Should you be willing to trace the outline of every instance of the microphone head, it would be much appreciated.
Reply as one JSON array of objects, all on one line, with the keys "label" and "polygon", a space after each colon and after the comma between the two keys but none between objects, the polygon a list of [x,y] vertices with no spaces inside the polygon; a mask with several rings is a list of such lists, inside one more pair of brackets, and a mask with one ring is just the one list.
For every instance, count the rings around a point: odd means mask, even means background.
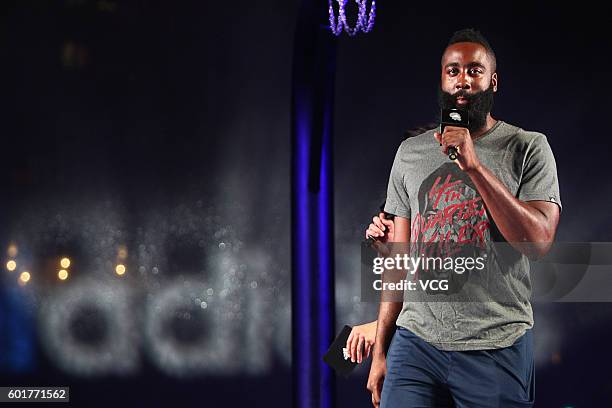
[{"label": "microphone head", "polygon": [[469,126],[469,117],[468,110],[464,109],[453,108],[451,109],[442,109],[440,117],[440,133],[444,133],[444,129],[447,125],[466,128],[470,127]]}]

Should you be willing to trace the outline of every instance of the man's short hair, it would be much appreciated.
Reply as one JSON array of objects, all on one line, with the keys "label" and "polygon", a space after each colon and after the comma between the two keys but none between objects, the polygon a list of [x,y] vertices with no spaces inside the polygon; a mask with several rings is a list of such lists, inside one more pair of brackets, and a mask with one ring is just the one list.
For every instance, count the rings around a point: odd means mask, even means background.
[{"label": "man's short hair", "polygon": [[472,28],[467,28],[455,32],[452,36],[447,45],[447,49],[451,45],[457,43],[463,42],[467,42],[476,43],[482,45],[486,49],[487,53],[491,59],[493,66],[493,72],[497,71],[496,70],[496,58],[495,53],[493,49],[487,39],[478,31]]}]

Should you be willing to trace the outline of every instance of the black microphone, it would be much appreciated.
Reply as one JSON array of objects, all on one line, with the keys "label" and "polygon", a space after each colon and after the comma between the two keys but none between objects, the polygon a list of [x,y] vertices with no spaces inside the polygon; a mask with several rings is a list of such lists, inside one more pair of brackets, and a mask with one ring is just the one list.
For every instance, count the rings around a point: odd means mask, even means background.
[{"label": "black microphone", "polygon": [[[442,109],[441,112],[440,131],[441,135],[444,132],[444,128],[448,125],[453,126],[467,128],[469,127],[469,118],[468,111],[464,109],[451,108],[453,109]],[[456,160],[459,154],[455,146],[449,146],[447,150],[448,152],[448,156],[450,160]]]},{"label": "black microphone", "polygon": [[372,247],[374,244],[376,240],[376,238],[369,235],[368,235],[366,239],[362,242],[363,245],[367,247]]}]

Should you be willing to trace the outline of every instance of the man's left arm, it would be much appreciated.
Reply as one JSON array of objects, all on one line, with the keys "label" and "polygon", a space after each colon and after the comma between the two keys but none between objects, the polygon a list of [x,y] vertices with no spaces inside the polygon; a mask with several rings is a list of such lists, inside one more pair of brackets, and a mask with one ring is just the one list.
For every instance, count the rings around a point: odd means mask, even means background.
[{"label": "man's left arm", "polygon": [[[513,195],[506,187],[489,169],[482,165],[475,154],[471,138],[467,129],[452,127],[447,127],[441,138],[438,132],[435,136],[442,145],[443,153],[447,154],[448,146],[457,146],[460,153],[459,157],[456,161],[460,168],[468,174],[476,187],[497,227],[507,241],[518,250],[531,258],[538,258],[544,256],[549,251],[555,236],[560,214],[560,207],[556,203],[537,199],[523,201]],[[529,159],[533,162],[526,164],[532,168],[527,169],[531,174],[523,175],[531,185],[542,181],[537,179],[543,176],[545,163],[537,162],[546,159],[535,154]],[[556,167],[552,158],[552,153],[548,152],[553,162],[554,180],[556,184]]]}]

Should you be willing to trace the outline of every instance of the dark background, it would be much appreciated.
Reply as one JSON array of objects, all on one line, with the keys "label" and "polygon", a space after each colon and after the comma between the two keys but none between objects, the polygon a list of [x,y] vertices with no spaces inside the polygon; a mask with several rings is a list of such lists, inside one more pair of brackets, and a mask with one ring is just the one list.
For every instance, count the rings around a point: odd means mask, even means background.
[{"label": "dark background", "polygon": [[[3,2],[0,41],[2,170],[2,243],[18,242],[23,261],[33,274],[32,282],[24,288],[15,285],[15,274],[4,271],[0,309],[0,385],[71,385],[72,401],[80,404],[137,403],[157,406],[178,398],[186,405],[289,406],[291,381],[288,360],[290,189],[290,115],[291,59],[298,2],[177,2],[72,0]],[[556,157],[564,208],[557,236],[558,241],[611,241],[611,219],[608,212],[612,190],[607,177],[610,57],[609,15],[595,3],[475,3],[379,1],[375,31],[366,35],[339,38],[335,104],[335,218],[338,327],[374,320],[376,307],[359,303],[359,243],[366,225],[384,198],[389,169],[405,130],[435,120],[440,55],[453,31],[469,26],[483,31],[497,53],[499,85],[493,116],[524,128],[545,133]],[[221,243],[234,249],[241,266],[231,306],[239,305],[230,331],[212,330],[208,335],[239,344],[218,357],[238,365],[224,374],[165,371],[142,343],[140,364],[129,375],[103,371],[91,376],[60,367],[39,329],[46,301],[59,287],[43,260],[69,252],[77,264],[66,286],[85,276],[109,283],[117,244],[129,247],[127,286],[145,297],[161,292],[175,279],[192,282],[226,275],[222,261],[207,269],[200,266],[216,256]],[[608,349],[612,308],[606,303],[535,303],[537,407],[597,407],[610,405],[612,382]],[[360,367],[349,379],[338,379],[338,406],[368,407],[370,399],[365,388],[367,367]],[[256,371],[248,370],[254,350],[233,339],[252,335],[245,327],[254,327],[265,357]],[[195,329],[180,319],[176,332],[198,337]],[[244,293],[256,280],[256,295]],[[255,298],[258,308],[243,300]],[[149,272],[159,264],[159,275]]]}]

